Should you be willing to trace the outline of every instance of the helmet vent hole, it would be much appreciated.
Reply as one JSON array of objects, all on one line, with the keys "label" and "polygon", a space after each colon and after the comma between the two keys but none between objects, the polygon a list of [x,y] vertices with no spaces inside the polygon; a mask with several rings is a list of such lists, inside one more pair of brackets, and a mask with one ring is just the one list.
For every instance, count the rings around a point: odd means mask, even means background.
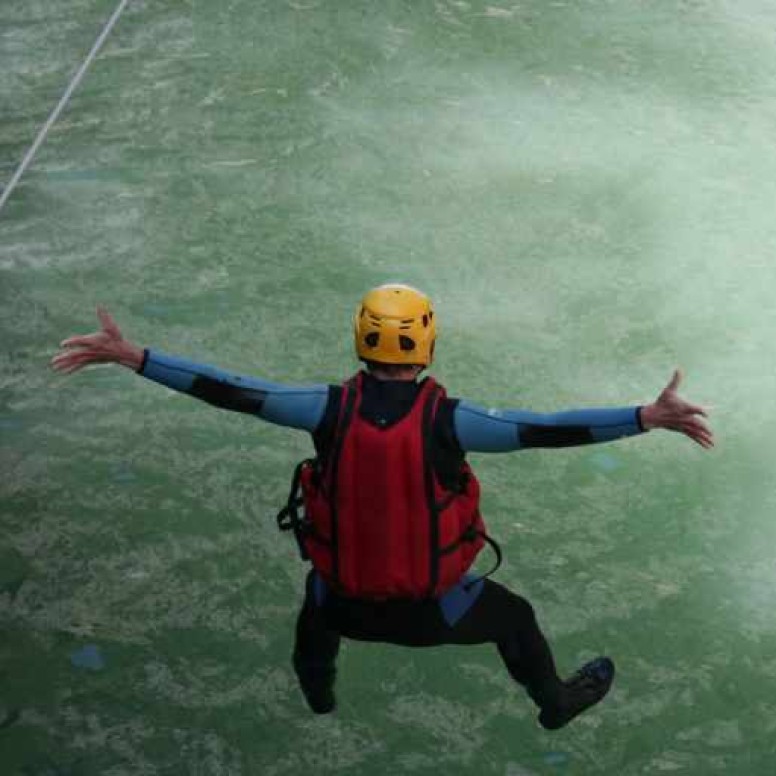
[{"label": "helmet vent hole", "polygon": [[415,349],[416,345],[415,341],[412,339],[403,335],[402,334],[399,338],[400,347],[402,351],[411,351]]},{"label": "helmet vent hole", "polygon": [[425,329],[429,326],[429,316],[425,314],[424,313],[422,321]]},{"label": "helmet vent hole", "polygon": [[365,344],[371,348],[374,348],[378,346],[379,340],[379,333],[375,332],[371,332],[365,336]]}]

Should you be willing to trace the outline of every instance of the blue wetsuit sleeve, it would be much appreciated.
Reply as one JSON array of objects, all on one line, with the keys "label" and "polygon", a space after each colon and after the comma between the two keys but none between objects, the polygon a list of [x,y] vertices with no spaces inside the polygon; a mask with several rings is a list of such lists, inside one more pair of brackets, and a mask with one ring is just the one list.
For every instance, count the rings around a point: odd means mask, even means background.
[{"label": "blue wetsuit sleeve", "polygon": [[295,386],[275,383],[258,378],[233,374],[212,366],[165,354],[153,349],[145,349],[143,362],[137,373],[153,381],[221,408],[255,415],[274,424],[314,432],[323,417],[328,399],[328,386],[316,384]]},{"label": "blue wetsuit sleeve", "polygon": [[458,403],[453,416],[455,434],[462,450],[469,452],[505,452],[530,448],[564,447],[606,442],[639,434],[645,431],[641,422],[641,407],[573,410],[549,414],[544,414],[520,410],[508,410],[486,409],[465,400]]}]

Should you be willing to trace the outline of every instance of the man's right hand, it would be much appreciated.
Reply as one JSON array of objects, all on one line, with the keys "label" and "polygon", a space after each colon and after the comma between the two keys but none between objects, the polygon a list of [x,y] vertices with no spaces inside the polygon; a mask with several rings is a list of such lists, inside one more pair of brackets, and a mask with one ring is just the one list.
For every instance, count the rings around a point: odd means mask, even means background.
[{"label": "man's right hand", "polygon": [[105,308],[98,306],[97,311],[102,327],[101,331],[92,334],[70,337],[59,344],[62,349],[51,361],[51,367],[56,371],[69,374],[91,364],[102,363],[119,363],[136,371],[140,368],[143,358],[143,350],[130,342],[124,339],[115,321]]}]

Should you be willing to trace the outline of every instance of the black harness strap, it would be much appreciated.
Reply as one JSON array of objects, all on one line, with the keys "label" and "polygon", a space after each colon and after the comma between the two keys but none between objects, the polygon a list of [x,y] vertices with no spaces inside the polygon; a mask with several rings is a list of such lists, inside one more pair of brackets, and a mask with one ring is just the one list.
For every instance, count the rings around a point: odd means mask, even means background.
[{"label": "black harness strap", "polygon": [[439,577],[439,566],[441,557],[455,550],[465,541],[475,541],[478,536],[483,538],[492,548],[496,556],[496,562],[493,568],[484,575],[466,583],[463,588],[468,591],[472,586],[496,572],[502,563],[503,557],[499,544],[484,532],[476,528],[476,517],[455,542],[443,548],[439,547],[439,522],[441,513],[451,502],[457,494],[452,492],[446,496],[441,503],[437,502],[435,496],[432,456],[434,408],[440,388],[437,386],[431,391],[424,407],[422,432],[424,441],[424,478],[426,498],[430,519],[430,570],[429,597],[433,596]]},{"label": "black harness strap", "polygon": [[306,551],[302,537],[305,527],[305,521],[299,516],[299,510],[303,505],[303,499],[300,493],[301,474],[305,465],[311,465],[315,462],[311,459],[306,459],[299,463],[295,468],[290,492],[286,506],[276,516],[278,527],[281,531],[293,530],[302,560],[308,560],[309,556]]},{"label": "black harness strap", "polygon": [[330,484],[329,499],[331,511],[331,538],[332,572],[334,584],[339,583],[340,578],[339,559],[338,512],[337,506],[338,474],[340,460],[346,434],[351,424],[358,393],[358,376],[348,382],[345,387],[346,393],[345,406],[337,425],[337,435],[335,440],[333,453],[329,461],[329,470],[324,477],[324,481]]},{"label": "black harness strap", "polygon": [[438,387],[434,386],[427,398],[423,409],[422,430],[424,453],[424,486],[430,522],[430,565],[428,597],[432,597],[438,582],[439,572],[439,524],[440,506],[435,499],[434,476],[432,464],[433,422],[434,409],[439,391]]},{"label": "black harness strap", "polygon": [[489,544],[493,551],[496,557],[496,562],[493,568],[485,574],[472,580],[464,585],[464,589],[468,591],[476,583],[490,576],[496,572],[502,563],[503,557],[502,551],[500,545],[491,537],[486,533],[476,528],[476,517],[458,539],[440,550],[438,555],[442,556],[454,551],[465,542],[473,542],[479,537]]},{"label": "black harness strap", "polygon": [[464,590],[469,591],[475,584],[488,578],[498,570],[502,563],[503,557],[500,545],[493,539],[484,532],[474,528],[473,535],[482,537],[492,548],[496,556],[496,562],[492,569],[485,574],[469,581],[464,584]]}]

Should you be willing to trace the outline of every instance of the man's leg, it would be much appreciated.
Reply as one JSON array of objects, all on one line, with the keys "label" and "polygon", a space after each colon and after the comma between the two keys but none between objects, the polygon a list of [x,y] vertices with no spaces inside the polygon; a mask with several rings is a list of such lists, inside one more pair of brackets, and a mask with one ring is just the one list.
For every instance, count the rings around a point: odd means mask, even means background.
[{"label": "man's leg", "polygon": [[330,712],[335,708],[334,685],[336,674],[335,662],[339,650],[340,640],[339,632],[329,629],[321,601],[317,600],[314,572],[310,571],[307,578],[304,602],[298,618],[296,629],[296,640],[292,662],[303,692],[308,704],[313,711],[320,714]]},{"label": "man's leg", "polygon": [[532,700],[541,708],[558,703],[563,691],[563,684],[558,675],[550,648],[538,624],[531,604],[525,599],[492,580],[486,579],[477,599],[459,621],[451,625],[451,640],[456,644],[494,642],[507,669],[514,680],[525,687]]},{"label": "man's leg", "polygon": [[607,658],[599,658],[585,665],[564,683],[559,679],[549,646],[537,623],[533,609],[528,601],[491,580],[484,580],[482,591],[473,605],[452,627],[453,637],[456,643],[480,643],[484,641],[494,641],[507,668],[514,680],[524,686],[532,699],[541,710],[538,721],[548,730],[562,727],[583,711],[601,700],[607,693],[614,677],[614,664]]}]

